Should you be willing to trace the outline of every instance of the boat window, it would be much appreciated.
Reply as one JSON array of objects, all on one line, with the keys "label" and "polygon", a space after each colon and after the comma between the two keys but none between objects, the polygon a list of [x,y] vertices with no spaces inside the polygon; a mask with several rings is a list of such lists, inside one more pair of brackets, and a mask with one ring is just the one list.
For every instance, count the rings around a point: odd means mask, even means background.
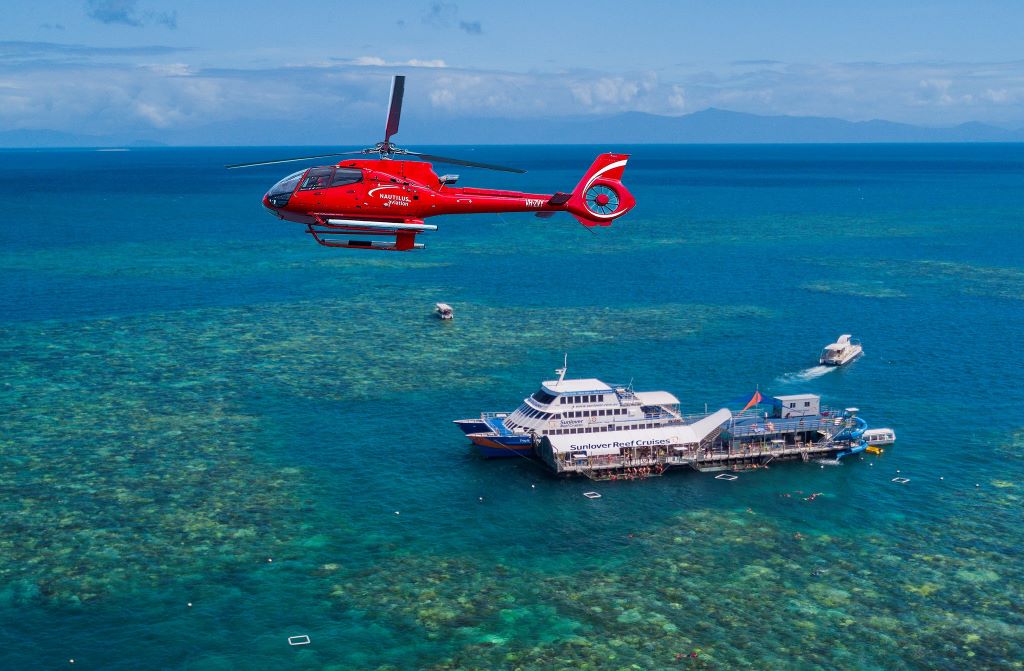
[{"label": "boat window", "polygon": [[805,401],[804,403],[804,407],[810,407],[810,405],[811,405],[809,401]]},{"label": "boat window", "polygon": [[323,168],[313,168],[309,170],[300,187],[299,190],[312,190],[325,188],[330,184],[331,178],[334,168],[329,167]]},{"label": "boat window", "polygon": [[794,408],[796,407],[796,403],[795,402],[791,402],[789,406],[790,408]]},{"label": "boat window", "polygon": [[532,398],[539,403],[544,404],[548,404],[552,402],[556,397],[546,392],[542,388],[532,395]]},{"label": "boat window", "polygon": [[347,185],[357,183],[362,180],[362,171],[358,169],[344,168],[335,169],[335,173],[330,182],[331,187]]},{"label": "boat window", "polygon": [[560,420],[562,416],[560,415],[562,414],[554,414],[553,417],[553,419]]}]

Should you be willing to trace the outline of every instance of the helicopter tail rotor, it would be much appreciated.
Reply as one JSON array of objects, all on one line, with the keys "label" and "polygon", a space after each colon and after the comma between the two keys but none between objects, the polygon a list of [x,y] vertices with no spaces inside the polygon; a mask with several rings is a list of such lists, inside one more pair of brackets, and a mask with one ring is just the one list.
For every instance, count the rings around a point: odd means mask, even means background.
[{"label": "helicopter tail rotor", "polygon": [[629,156],[625,154],[606,153],[598,156],[575,188],[565,204],[565,208],[571,213],[585,226],[608,226],[615,219],[629,211],[635,204],[634,198],[621,181]]}]

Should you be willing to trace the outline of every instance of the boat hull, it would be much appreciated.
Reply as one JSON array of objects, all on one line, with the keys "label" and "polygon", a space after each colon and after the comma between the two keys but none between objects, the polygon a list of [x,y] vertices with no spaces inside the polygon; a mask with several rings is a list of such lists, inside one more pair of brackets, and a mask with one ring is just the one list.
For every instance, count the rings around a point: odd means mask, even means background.
[{"label": "boat hull", "polygon": [[477,433],[468,436],[483,458],[504,458],[520,456],[530,457],[533,452],[533,445],[529,436],[517,435],[500,435],[493,433]]},{"label": "boat hull", "polygon": [[818,359],[821,365],[836,367],[845,365],[853,361],[863,354],[863,350],[858,350],[847,355],[841,359],[836,360],[834,359],[830,360],[823,358]]}]

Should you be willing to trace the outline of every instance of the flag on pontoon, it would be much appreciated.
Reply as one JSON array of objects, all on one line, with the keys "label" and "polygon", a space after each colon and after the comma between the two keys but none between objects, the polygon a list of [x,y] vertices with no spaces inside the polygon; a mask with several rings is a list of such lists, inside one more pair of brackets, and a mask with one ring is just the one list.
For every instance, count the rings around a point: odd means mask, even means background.
[{"label": "flag on pontoon", "polygon": [[761,403],[764,399],[759,390],[756,390],[744,407],[740,412],[741,413],[752,407]]}]

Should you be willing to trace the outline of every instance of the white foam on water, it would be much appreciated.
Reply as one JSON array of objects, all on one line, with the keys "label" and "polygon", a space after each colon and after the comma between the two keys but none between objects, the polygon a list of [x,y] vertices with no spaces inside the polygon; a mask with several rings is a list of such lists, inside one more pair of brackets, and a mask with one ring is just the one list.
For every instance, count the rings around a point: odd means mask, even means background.
[{"label": "white foam on water", "polygon": [[793,373],[788,373],[779,377],[777,380],[783,383],[806,381],[820,377],[836,369],[838,367],[819,365]]}]

